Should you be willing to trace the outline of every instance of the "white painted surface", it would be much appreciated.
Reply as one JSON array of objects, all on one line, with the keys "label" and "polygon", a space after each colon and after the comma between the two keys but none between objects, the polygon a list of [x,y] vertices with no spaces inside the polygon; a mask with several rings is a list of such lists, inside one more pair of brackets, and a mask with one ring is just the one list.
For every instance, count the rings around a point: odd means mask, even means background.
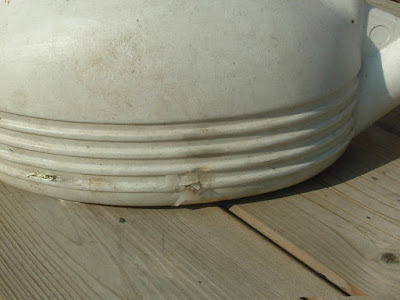
[{"label": "white painted surface", "polygon": [[[40,0],[0,3],[0,83],[0,179],[22,188],[68,200],[121,205],[177,205],[221,200],[267,192],[295,184],[316,174],[332,163],[343,151],[354,134],[356,106],[359,102],[360,112],[366,111],[362,94],[366,80],[362,77],[361,88],[357,93],[359,71],[362,63],[362,42],[366,40],[365,35],[367,6],[361,0],[288,1],[160,1],[156,0],[142,1],[60,1]],[[374,29],[368,28],[371,37],[382,50],[398,48],[386,23],[376,22]],[[399,73],[385,70],[384,75],[393,78],[382,83],[394,83]],[[364,61],[363,70],[367,69],[378,78],[376,63],[370,67]],[[364,56],[378,52],[373,46],[364,47]],[[398,100],[397,87],[393,86],[388,93]],[[358,122],[357,132],[366,124]],[[384,84],[375,90],[384,91]]]},{"label": "white painted surface", "polygon": [[375,121],[400,104],[400,18],[394,16],[371,6],[367,9],[366,39],[363,49],[363,65],[359,76],[361,80],[360,88],[356,96],[360,103],[357,117],[356,134],[365,129]]},{"label": "white painted surface", "polygon": [[[294,1],[193,1],[151,0],[80,1],[28,0],[1,4],[0,19],[3,24],[0,29],[1,68],[0,81],[5,86],[0,91],[0,98],[14,101],[0,101],[0,111],[48,119],[83,122],[130,124],[142,124],[216,119],[247,116],[285,107],[289,108],[317,98],[339,88],[355,77],[360,67],[360,49],[364,7],[360,1],[341,0],[348,10],[345,15],[340,15],[324,2]],[[351,19],[358,20],[352,25]]]}]

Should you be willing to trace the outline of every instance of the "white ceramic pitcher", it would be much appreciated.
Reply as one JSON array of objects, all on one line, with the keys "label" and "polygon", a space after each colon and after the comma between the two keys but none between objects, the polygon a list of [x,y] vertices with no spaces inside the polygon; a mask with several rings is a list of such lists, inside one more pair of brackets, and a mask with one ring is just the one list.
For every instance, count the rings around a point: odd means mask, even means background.
[{"label": "white ceramic pitcher", "polygon": [[400,96],[400,23],[398,18],[370,6],[360,0],[280,1],[250,0],[213,1],[165,0],[67,0],[13,0],[0,3],[0,180],[24,189],[68,200],[119,205],[178,205],[230,199],[272,191],[298,183],[318,173],[334,162],[345,149],[352,137],[398,104]]}]

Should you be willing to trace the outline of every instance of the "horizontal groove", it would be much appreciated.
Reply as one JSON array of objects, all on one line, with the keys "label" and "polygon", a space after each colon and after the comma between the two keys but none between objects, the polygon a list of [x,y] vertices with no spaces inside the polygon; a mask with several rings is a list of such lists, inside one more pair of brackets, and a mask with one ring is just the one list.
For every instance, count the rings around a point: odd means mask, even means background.
[{"label": "horizontal groove", "polygon": [[350,139],[347,139],[324,151],[320,151],[320,153],[312,153],[311,158],[307,157],[307,160],[303,158],[298,162],[292,161],[288,164],[272,169],[267,170],[263,169],[251,172],[247,172],[240,176],[221,177],[218,181],[218,185],[215,185],[215,188],[220,188],[244,186],[255,184],[260,181],[273,180],[279,179],[279,178],[295,174],[306,170],[311,167],[314,167],[321,163],[342,152],[349,143]]},{"label": "horizontal groove", "polygon": [[262,151],[249,154],[227,155],[223,157],[213,157],[207,158],[206,162],[200,158],[189,159],[185,158],[176,159],[154,160],[146,160],[96,159],[61,156],[34,152],[16,148],[11,149],[8,147],[0,144],[0,159],[24,165],[33,169],[38,168],[56,172],[66,172],[75,173],[79,171],[79,174],[86,175],[125,176],[151,176],[173,174],[181,174],[189,172],[196,169],[206,168],[209,172],[225,172],[249,168],[250,164],[254,166],[272,167],[276,164],[311,154],[320,149],[337,141],[344,135],[351,135],[352,126],[349,117],[341,122],[345,124],[337,124],[334,128],[330,127],[330,134],[321,133],[310,140],[305,144],[283,149],[273,149],[269,151]]},{"label": "horizontal groove", "polygon": [[218,174],[206,171],[195,171],[189,174],[146,177],[98,176],[64,173],[60,176],[49,174],[45,171],[41,170],[32,173],[21,165],[4,161],[0,168],[0,172],[16,178],[40,183],[46,185],[77,190],[81,190],[101,192],[126,193],[147,193],[170,192],[178,192],[184,190],[194,184],[201,184],[202,188],[210,190],[252,184],[262,181],[276,179],[303,171],[310,167],[320,164],[341,152],[346,146],[350,139],[350,135],[344,135],[340,141],[336,140],[333,146],[325,147],[306,156],[291,161],[284,165],[277,166],[276,168],[250,168],[239,172],[221,173]]},{"label": "horizontal groove", "polygon": [[0,176],[9,182],[40,193],[65,197],[71,200],[111,203],[128,203],[138,197],[147,201],[168,200],[170,204],[179,204],[183,201],[195,202],[229,198],[233,190],[243,196],[287,186],[313,175],[334,161],[344,150],[353,135],[354,125],[354,111],[357,104],[353,97],[358,85],[356,78],[339,90],[304,105],[246,118],[215,121],[172,124],[122,125],[65,122],[31,118],[0,112]]},{"label": "horizontal groove", "polygon": [[[263,135],[232,137],[208,141],[186,141],[166,143],[128,143],[106,142],[90,142],[58,139],[24,134],[0,129],[0,144],[6,145],[22,149],[52,154],[79,157],[115,159],[156,159],[177,158],[206,157],[239,153],[250,153],[284,145],[298,146],[317,135],[323,132],[328,131],[348,118],[353,112],[356,103],[353,101],[350,105],[346,106],[342,112],[335,111],[330,118],[313,126],[296,131]],[[297,142],[300,144],[292,144]]]},{"label": "horizontal groove", "polygon": [[237,136],[248,135],[262,131],[286,128],[290,131],[298,126],[323,117],[329,118],[332,112],[342,109],[353,97],[358,85],[358,78],[356,77],[339,90],[301,106],[283,109],[279,111],[245,119],[226,121],[219,121],[182,124],[148,125],[113,125],[56,121],[23,116],[2,112],[0,114],[0,128],[16,132],[40,136],[53,137],[51,138],[85,141],[112,142],[162,142],[199,140],[210,139],[233,135]]}]

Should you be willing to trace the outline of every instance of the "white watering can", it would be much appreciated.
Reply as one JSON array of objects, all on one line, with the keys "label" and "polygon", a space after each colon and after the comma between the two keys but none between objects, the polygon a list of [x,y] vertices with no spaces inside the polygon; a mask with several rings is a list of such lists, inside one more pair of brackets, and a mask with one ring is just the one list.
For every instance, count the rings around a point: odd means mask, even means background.
[{"label": "white watering can", "polygon": [[142,206],[191,204],[243,197],[280,189],[300,182],[322,171],[339,157],[353,136],[400,103],[400,19],[357,0],[284,1],[247,0],[218,1],[160,0],[61,0],[7,0],[0,5],[0,180],[23,189],[63,199],[104,204]]}]

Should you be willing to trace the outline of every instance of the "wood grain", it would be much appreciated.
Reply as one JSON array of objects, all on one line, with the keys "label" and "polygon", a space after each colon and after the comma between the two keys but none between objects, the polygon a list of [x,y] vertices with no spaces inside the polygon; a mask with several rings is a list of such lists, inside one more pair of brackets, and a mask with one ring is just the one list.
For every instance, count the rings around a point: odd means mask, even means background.
[{"label": "wood grain", "polygon": [[232,212],[302,261],[337,285],[351,295],[378,295],[382,294],[396,296],[400,294],[400,137],[385,131],[377,126],[373,126],[364,133],[355,139],[345,153],[333,166],[313,179],[282,192],[256,197],[237,203],[229,208]]},{"label": "wood grain", "polygon": [[248,227],[218,207],[163,209],[140,209],[96,206],[52,199],[18,190],[6,185],[0,185],[0,293],[7,299],[85,299],[196,298],[279,298],[317,295],[324,296],[340,295],[341,293],[317,276],[304,266]]},{"label": "wood grain", "polygon": [[299,300],[400,300],[400,297],[384,295],[380,295],[376,296],[356,296],[348,297],[342,296],[326,298],[315,297],[307,298],[308,297]]},{"label": "wood grain", "polygon": [[399,4],[389,0],[367,0],[368,3],[381,9],[398,16],[400,15],[400,11]]}]

